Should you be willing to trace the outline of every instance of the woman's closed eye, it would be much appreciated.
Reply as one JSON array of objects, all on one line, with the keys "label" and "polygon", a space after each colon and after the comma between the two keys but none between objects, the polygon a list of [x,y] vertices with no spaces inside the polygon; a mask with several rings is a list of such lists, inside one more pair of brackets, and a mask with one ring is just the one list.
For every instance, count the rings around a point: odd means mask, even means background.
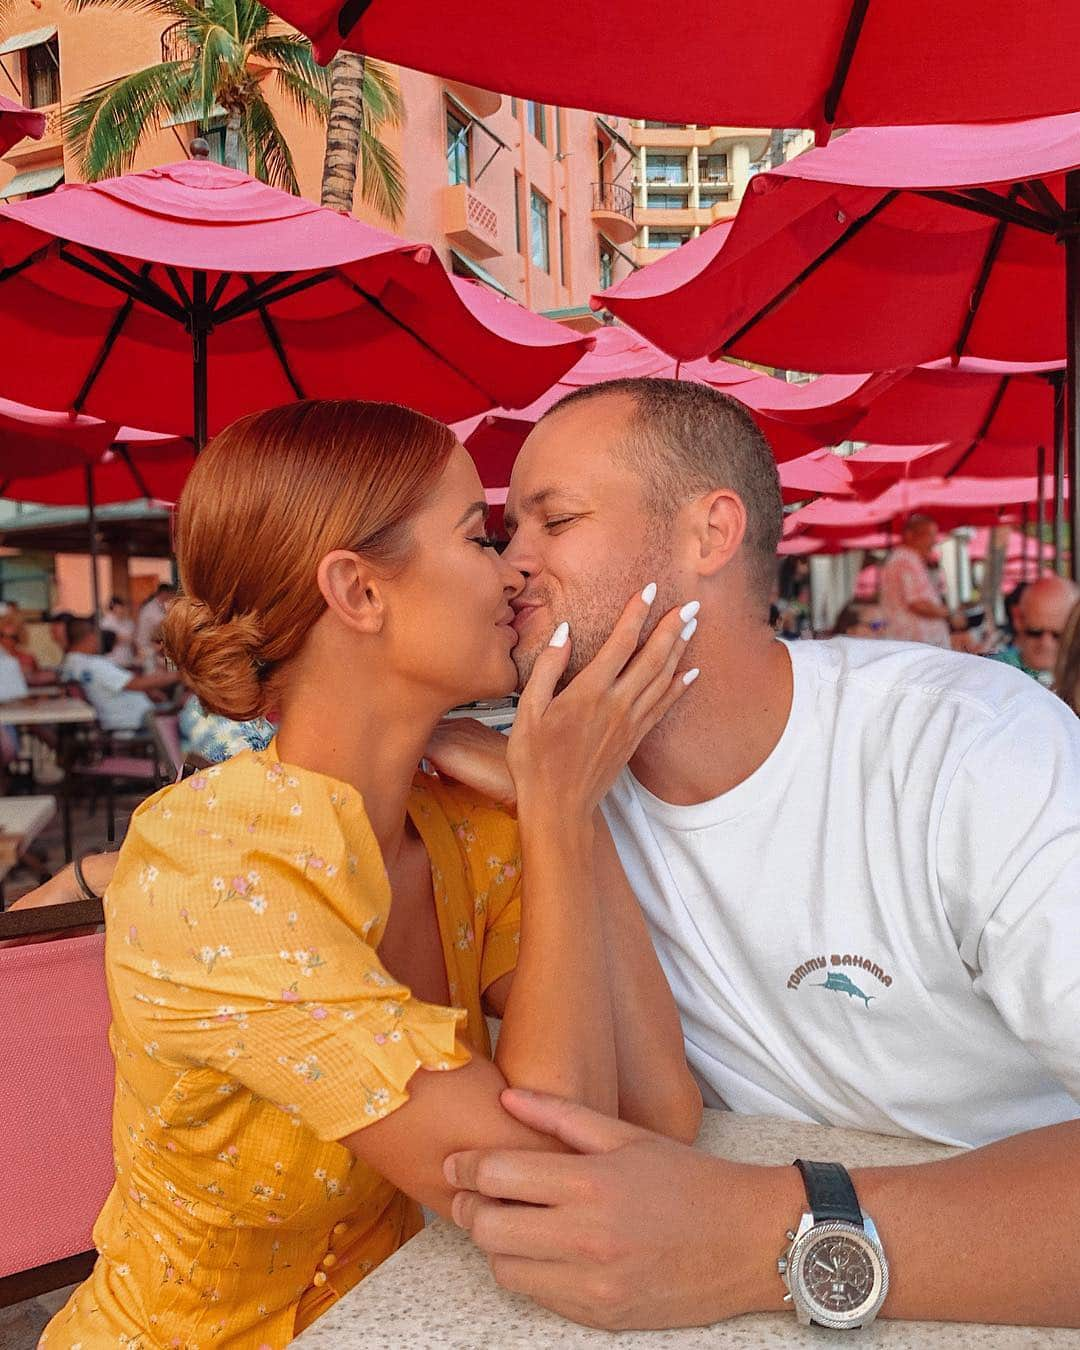
[{"label": "woman's closed eye", "polygon": [[490,549],[498,549],[505,545],[505,541],[497,538],[486,536],[479,536],[477,537],[469,537],[469,542],[473,542],[483,548]]}]

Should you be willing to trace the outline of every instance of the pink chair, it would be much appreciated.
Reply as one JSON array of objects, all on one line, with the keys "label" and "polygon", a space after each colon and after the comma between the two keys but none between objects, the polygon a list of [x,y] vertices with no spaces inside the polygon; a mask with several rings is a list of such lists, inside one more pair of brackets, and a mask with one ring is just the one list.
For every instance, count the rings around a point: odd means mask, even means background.
[{"label": "pink chair", "polygon": [[[0,1308],[86,1277],[94,1261],[91,1231],[115,1178],[111,1137],[114,1064],[106,1036],[111,1018],[104,973],[104,935],[94,934],[0,949]],[[80,926],[100,919],[100,904],[79,903],[0,914],[0,939]]]}]

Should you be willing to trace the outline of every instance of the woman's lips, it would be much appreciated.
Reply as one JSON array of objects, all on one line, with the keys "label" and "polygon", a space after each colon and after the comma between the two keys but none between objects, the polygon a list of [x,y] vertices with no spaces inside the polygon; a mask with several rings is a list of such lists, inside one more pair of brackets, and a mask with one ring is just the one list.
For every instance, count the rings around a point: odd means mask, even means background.
[{"label": "woman's lips", "polygon": [[513,627],[519,633],[531,616],[542,607],[538,604],[536,605],[526,605],[519,608],[516,612],[513,621]]}]

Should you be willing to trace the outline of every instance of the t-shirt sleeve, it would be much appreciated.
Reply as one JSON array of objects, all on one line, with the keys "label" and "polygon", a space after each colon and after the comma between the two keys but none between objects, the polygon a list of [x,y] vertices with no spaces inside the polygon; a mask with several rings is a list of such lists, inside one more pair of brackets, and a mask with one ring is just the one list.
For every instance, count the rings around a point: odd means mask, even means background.
[{"label": "t-shirt sleeve", "polygon": [[468,1062],[469,1052],[455,1037],[463,1012],[421,1002],[381,965],[375,949],[388,912],[388,891],[378,855],[357,851],[333,821],[321,820],[307,783],[295,793],[298,820],[310,822],[303,835],[280,828],[277,816],[229,815],[210,824],[191,803],[211,790],[198,776],[160,794],[139,809],[107,897],[108,961],[114,1008],[149,1054],[175,1067],[211,1069],[304,1121],[320,1139],[335,1141],[387,1115],[408,1101],[407,1083],[417,1069],[449,1070]]},{"label": "t-shirt sleeve", "polygon": [[87,676],[91,682],[111,694],[122,692],[133,678],[131,672],[110,661],[103,659],[99,662],[95,662],[92,668],[88,667]]},{"label": "t-shirt sleeve", "polygon": [[942,898],[958,938],[961,957],[973,974],[976,989],[991,1001],[1016,1035],[1075,1099],[1080,1100],[1080,721],[1058,699],[1033,686],[975,740],[962,759],[946,792],[938,836],[937,869]]}]

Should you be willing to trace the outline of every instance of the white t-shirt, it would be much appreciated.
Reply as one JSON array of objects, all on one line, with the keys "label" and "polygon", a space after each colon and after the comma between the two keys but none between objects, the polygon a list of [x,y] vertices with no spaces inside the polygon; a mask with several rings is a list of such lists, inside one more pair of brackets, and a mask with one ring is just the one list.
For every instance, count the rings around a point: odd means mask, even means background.
[{"label": "white t-shirt", "polygon": [[750,778],[716,799],[685,807],[663,803],[624,771],[603,809],[681,1012],[689,1060],[709,1105],[974,1146],[1028,1129],[1080,1117],[1080,719],[1034,681],[998,663],[914,644],[840,639],[786,646],[794,671],[793,705],[786,729],[773,752]]},{"label": "white t-shirt", "polygon": [[0,652],[0,703],[25,698],[30,694],[22,668],[18,660],[6,652]]},{"label": "white t-shirt", "polygon": [[152,712],[153,704],[143,691],[127,691],[126,686],[133,676],[105,656],[86,653],[68,652],[60,668],[61,679],[79,684],[96,713],[101,727],[109,731],[137,731],[142,727],[145,717]]}]

